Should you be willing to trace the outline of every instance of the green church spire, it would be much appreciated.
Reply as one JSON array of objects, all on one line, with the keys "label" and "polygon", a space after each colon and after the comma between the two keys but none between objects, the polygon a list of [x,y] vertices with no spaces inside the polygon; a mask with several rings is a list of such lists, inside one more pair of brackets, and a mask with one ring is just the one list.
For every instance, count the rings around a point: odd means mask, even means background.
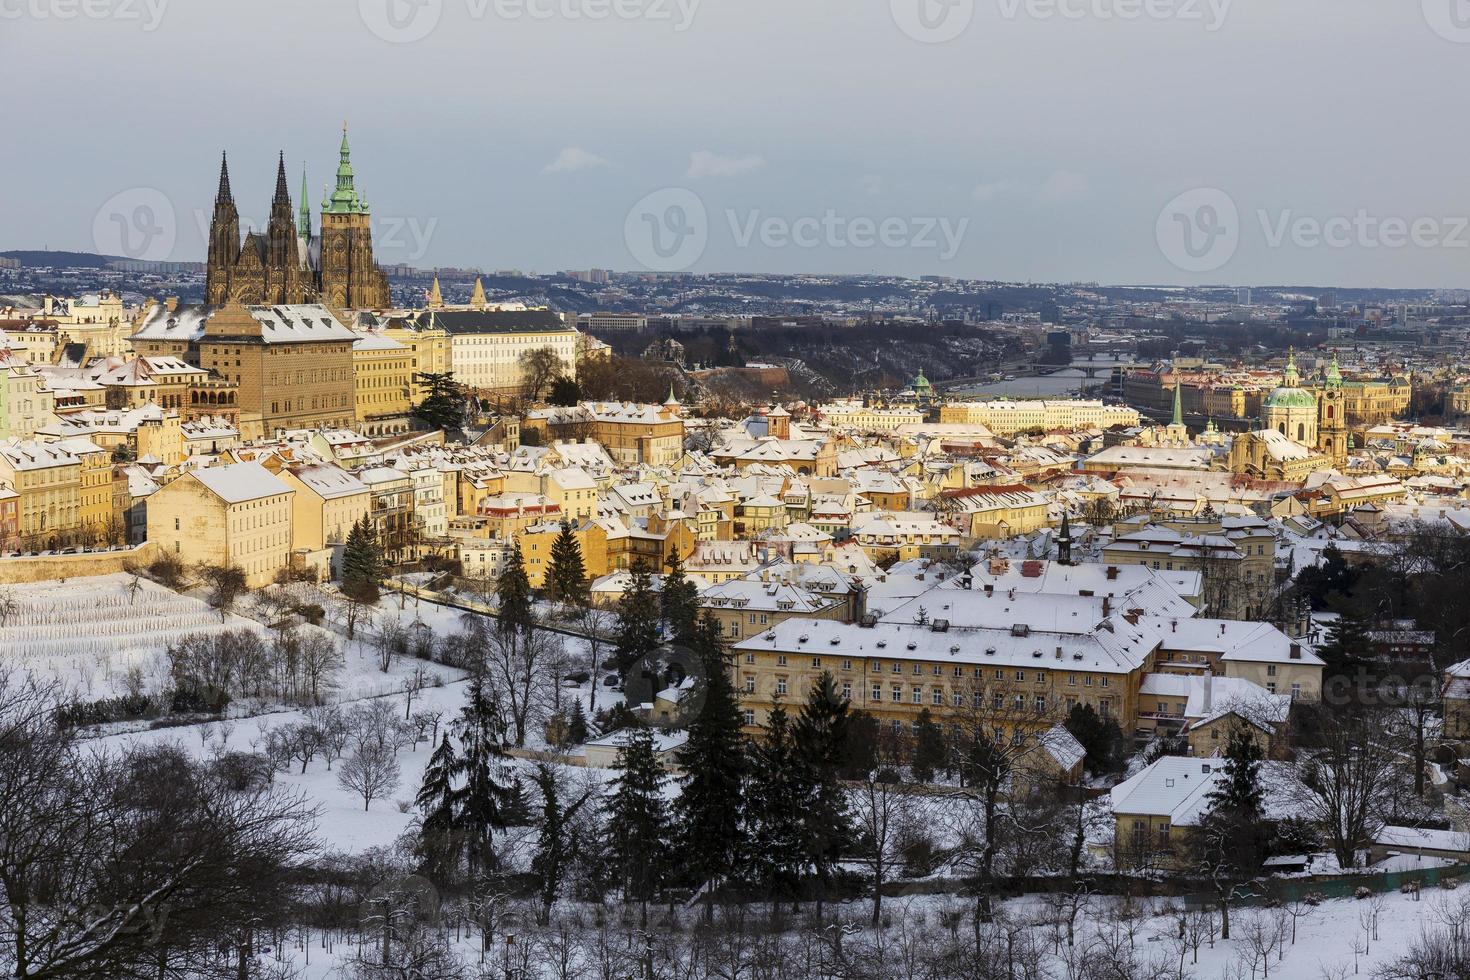
[{"label": "green church spire", "polygon": [[354,176],[350,160],[350,150],[346,125],[344,121],[343,137],[340,149],[340,160],[336,175],[336,186],[323,208],[323,212],[335,214],[365,213],[366,209],[354,186]]},{"label": "green church spire", "polygon": [[1183,425],[1182,414],[1182,404],[1181,385],[1177,380],[1174,390],[1173,408],[1172,425]]},{"label": "green church spire", "polygon": [[309,200],[310,196],[305,165],[303,165],[303,173],[298,214],[298,234],[302,239],[309,240],[311,236],[310,207]]}]

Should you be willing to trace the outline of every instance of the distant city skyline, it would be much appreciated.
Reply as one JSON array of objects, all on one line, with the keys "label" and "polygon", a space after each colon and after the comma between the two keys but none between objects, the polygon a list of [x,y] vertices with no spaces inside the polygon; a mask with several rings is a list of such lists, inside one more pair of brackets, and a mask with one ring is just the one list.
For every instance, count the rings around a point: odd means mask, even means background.
[{"label": "distant city skyline", "polygon": [[[332,175],[343,116],[351,126],[357,177],[372,207],[378,260],[386,265],[773,273],[935,275],[1002,281],[1459,288],[1470,285],[1470,198],[1461,166],[1470,136],[1440,121],[1459,116],[1459,76],[1470,46],[1433,0],[1393,6],[1358,0],[1263,6],[1214,1],[1160,5],[1166,16],[1123,20],[1108,3],[962,0],[917,21],[907,0],[839,7],[825,0],[793,10],[772,0],[646,0],[594,21],[595,3],[366,0],[327,7],[266,0],[241,10],[186,0],[118,3],[110,16],[64,20],[40,3],[7,12],[0,47],[15,92],[0,158],[0,249],[63,249],[202,262],[220,151],[228,151],[242,226],[264,227],[281,150],[297,207],[304,168],[313,214]],[[810,57],[815,50],[845,52],[839,72]],[[274,71],[251,71],[252,58],[268,50]],[[1394,51],[1394,72],[1368,70]]]}]

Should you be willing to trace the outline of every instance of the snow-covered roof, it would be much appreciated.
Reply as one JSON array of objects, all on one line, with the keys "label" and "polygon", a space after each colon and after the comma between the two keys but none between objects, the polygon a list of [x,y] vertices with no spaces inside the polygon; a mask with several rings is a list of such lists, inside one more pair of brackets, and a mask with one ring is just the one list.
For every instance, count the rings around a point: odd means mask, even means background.
[{"label": "snow-covered roof", "polygon": [[202,468],[191,471],[190,475],[226,503],[238,503],[273,496],[291,494],[295,492],[257,462],[250,461]]}]

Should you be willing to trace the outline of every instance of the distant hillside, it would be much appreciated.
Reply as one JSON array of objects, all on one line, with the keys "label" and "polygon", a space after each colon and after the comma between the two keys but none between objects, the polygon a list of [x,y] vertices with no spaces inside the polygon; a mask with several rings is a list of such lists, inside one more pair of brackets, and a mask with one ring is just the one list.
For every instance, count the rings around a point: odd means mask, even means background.
[{"label": "distant hillside", "polygon": [[94,253],[40,250],[16,250],[0,252],[0,257],[16,259],[25,267],[47,266],[54,268],[106,268],[110,262],[127,261],[125,257],[100,255]]}]

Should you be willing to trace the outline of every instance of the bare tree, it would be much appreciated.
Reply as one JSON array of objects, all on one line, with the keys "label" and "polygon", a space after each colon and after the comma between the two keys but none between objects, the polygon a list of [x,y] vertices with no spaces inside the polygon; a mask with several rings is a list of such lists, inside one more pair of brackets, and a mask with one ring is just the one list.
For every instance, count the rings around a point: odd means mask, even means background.
[{"label": "bare tree", "polygon": [[1320,707],[1312,714],[1317,746],[1304,754],[1296,769],[1295,801],[1303,817],[1324,828],[1327,839],[1342,867],[1356,867],[1359,848],[1366,846],[1382,825],[1388,808],[1388,793],[1397,774],[1397,752],[1391,742],[1391,726],[1380,711],[1367,710],[1355,712]]},{"label": "bare tree", "polygon": [[900,771],[902,747],[898,739],[887,733],[879,735],[874,765],[858,777],[852,796],[852,813],[862,852],[872,871],[873,889],[870,922],[875,929],[881,924],[883,888],[894,867],[902,862],[900,847],[904,829],[913,821],[918,798],[909,792],[901,783]]},{"label": "bare tree", "polygon": [[400,767],[391,748],[358,748],[340,765],[338,773],[338,783],[344,789],[355,793],[364,799],[364,811],[368,810],[373,799],[382,797],[398,787],[401,777]]},{"label": "bare tree", "polygon": [[520,630],[512,626],[489,630],[486,640],[484,666],[487,681],[504,707],[515,745],[523,747],[534,716],[546,706],[546,691],[553,685],[551,676],[557,666],[563,662],[563,645],[559,635],[540,629]]},{"label": "bare tree", "polygon": [[13,590],[8,588],[0,588],[0,628],[4,628],[12,616],[18,615],[20,608],[20,604]]}]

